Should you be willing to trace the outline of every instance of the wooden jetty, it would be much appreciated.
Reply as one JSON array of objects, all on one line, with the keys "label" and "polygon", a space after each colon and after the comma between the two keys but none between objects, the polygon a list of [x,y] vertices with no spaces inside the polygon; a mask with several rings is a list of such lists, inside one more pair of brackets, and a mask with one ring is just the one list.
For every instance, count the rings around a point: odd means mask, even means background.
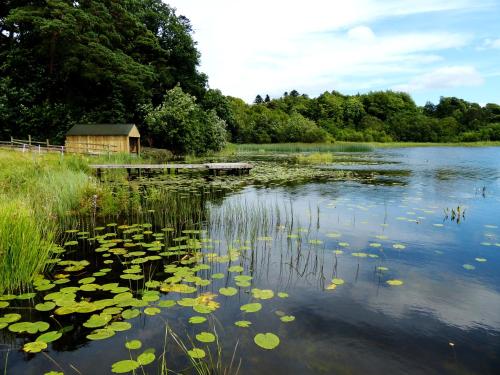
[{"label": "wooden jetty", "polygon": [[126,169],[130,178],[133,170],[136,170],[138,175],[147,174],[152,171],[163,171],[167,173],[178,173],[183,170],[207,171],[213,175],[218,175],[223,171],[229,174],[248,174],[253,167],[253,165],[246,163],[206,163],[202,164],[94,164],[89,167],[95,169],[98,177],[101,178],[103,170],[112,169]]}]

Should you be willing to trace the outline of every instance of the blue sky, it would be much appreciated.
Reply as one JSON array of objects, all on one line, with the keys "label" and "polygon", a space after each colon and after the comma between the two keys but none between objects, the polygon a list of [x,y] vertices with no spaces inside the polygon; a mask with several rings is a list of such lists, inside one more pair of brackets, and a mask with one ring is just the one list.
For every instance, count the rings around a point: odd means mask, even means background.
[{"label": "blue sky", "polygon": [[221,89],[224,94],[240,97],[249,102],[258,94],[279,97],[284,92],[294,89],[314,97],[325,91],[337,90],[349,94],[388,89],[409,92],[420,106],[428,100],[438,102],[440,96],[456,96],[482,104],[500,101],[500,0],[431,0],[358,0],[342,1],[310,0],[306,1],[290,0],[168,0],[169,4],[177,8],[177,13],[187,16],[191,20],[202,59],[201,70],[208,74],[210,87]]}]

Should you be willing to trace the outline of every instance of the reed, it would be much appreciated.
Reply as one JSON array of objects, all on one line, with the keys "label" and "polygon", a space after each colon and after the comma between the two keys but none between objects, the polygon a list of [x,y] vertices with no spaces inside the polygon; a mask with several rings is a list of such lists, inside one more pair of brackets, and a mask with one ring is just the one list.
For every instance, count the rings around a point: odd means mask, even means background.
[{"label": "reed", "polygon": [[338,142],[336,143],[289,143],[267,144],[240,144],[236,145],[236,153],[285,153],[308,152],[370,152],[374,149],[370,144]]}]

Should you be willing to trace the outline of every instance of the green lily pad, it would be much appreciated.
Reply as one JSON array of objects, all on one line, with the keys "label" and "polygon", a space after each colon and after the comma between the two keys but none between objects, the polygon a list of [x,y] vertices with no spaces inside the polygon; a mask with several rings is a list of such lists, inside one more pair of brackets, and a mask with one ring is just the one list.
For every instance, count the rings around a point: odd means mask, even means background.
[{"label": "green lily pad", "polygon": [[140,365],[145,366],[151,363],[155,360],[155,355],[153,352],[149,351],[145,351],[145,352],[139,355],[137,359],[137,361]]},{"label": "green lily pad", "polygon": [[332,281],[333,284],[338,285],[342,285],[344,284],[344,280],[340,278],[334,278]]},{"label": "green lily pad", "polygon": [[237,294],[237,289],[233,287],[228,287],[226,288],[221,288],[219,289],[219,293],[225,296],[233,296]]},{"label": "green lily pad", "polygon": [[386,281],[387,284],[391,286],[400,286],[404,284],[402,280],[393,279],[391,280]]},{"label": "green lily pad", "polygon": [[396,249],[401,250],[406,248],[406,246],[402,244],[393,244],[393,248]]},{"label": "green lily pad", "polygon": [[245,269],[241,266],[232,266],[228,268],[228,271],[230,272],[237,273],[245,271],[243,270]]},{"label": "green lily pad", "polygon": [[126,373],[131,372],[138,368],[140,366],[138,362],[133,360],[123,360],[113,363],[111,371],[114,373]]},{"label": "green lily pad", "polygon": [[254,342],[260,347],[264,349],[271,350],[275,348],[279,345],[280,341],[279,337],[272,333],[258,333],[254,338]]},{"label": "green lily pad", "polygon": [[49,331],[39,336],[36,340],[37,341],[41,341],[47,343],[49,343],[57,340],[62,337],[62,333],[58,331]]},{"label": "green lily pad", "polygon": [[140,349],[142,346],[142,342],[139,340],[130,340],[125,343],[125,346],[127,349],[134,350]]},{"label": "green lily pad", "polygon": [[88,328],[95,328],[105,326],[112,318],[112,316],[108,314],[102,314],[96,315],[98,314],[94,314],[82,325]]},{"label": "green lily pad", "polygon": [[149,307],[143,310],[146,315],[153,316],[159,314],[161,311],[161,309],[154,307]]},{"label": "green lily pad", "polygon": [[234,324],[239,327],[246,328],[248,328],[252,323],[249,321],[244,320],[240,321],[236,321]]},{"label": "green lily pad", "polygon": [[16,298],[19,300],[23,300],[30,299],[34,298],[36,295],[36,293],[26,293],[24,294],[18,295]]},{"label": "green lily pad", "polygon": [[23,351],[30,353],[38,353],[47,348],[47,343],[42,341],[36,341],[34,342],[26,343],[23,347]]},{"label": "green lily pad", "polygon": [[95,330],[90,334],[86,336],[89,340],[100,340],[107,339],[115,335],[115,331],[111,329],[105,328],[101,328],[103,329],[99,329]]},{"label": "green lily pad", "polygon": [[288,293],[282,292],[278,292],[277,294],[279,298],[287,298],[289,297]]},{"label": "green lily pad", "polygon": [[262,305],[259,303],[248,303],[250,304],[246,304],[240,307],[240,310],[249,313],[251,313],[260,311],[262,309]]},{"label": "green lily pad", "polygon": [[42,332],[46,331],[50,326],[49,323],[39,321],[35,322],[23,322],[15,323],[11,325],[8,327],[9,331],[17,333],[25,333],[34,334],[38,332]]},{"label": "green lily pad", "polygon": [[223,279],[225,275],[222,273],[214,273],[216,274],[212,274],[211,277],[214,279]]},{"label": "green lily pad", "polygon": [[121,331],[125,331],[131,329],[132,327],[132,325],[128,322],[118,321],[114,321],[116,322],[113,322],[105,328],[107,328],[117,332]]},{"label": "green lily pad", "polygon": [[478,262],[482,262],[480,263],[485,262],[488,260],[486,258],[478,257],[474,259]]},{"label": "green lily pad", "polygon": [[467,270],[475,270],[476,267],[472,265],[468,264],[464,264],[462,267]]},{"label": "green lily pad", "polygon": [[251,290],[253,297],[259,299],[270,299],[274,297],[274,292],[271,290],[263,290],[256,288],[255,288]]},{"label": "green lily pad", "polygon": [[192,358],[197,359],[201,359],[205,357],[206,355],[206,354],[204,350],[199,348],[194,348],[190,350],[188,350],[188,355]]},{"label": "green lily pad", "polygon": [[170,308],[175,306],[176,304],[176,302],[172,300],[163,300],[159,302],[158,301],[158,306],[162,308]]},{"label": "green lily pad", "polygon": [[205,322],[206,320],[207,322],[207,318],[200,316],[194,316],[189,318],[189,323],[194,324],[200,324]]},{"label": "green lily pad", "polygon": [[198,341],[205,343],[209,343],[214,342],[216,338],[215,335],[209,332],[201,332],[195,336]]},{"label": "green lily pad", "polygon": [[4,308],[9,306],[11,304],[7,301],[0,301],[0,308]]},{"label": "green lily pad", "polygon": [[2,317],[0,317],[0,323],[13,323],[20,320],[21,319],[21,315],[16,313],[9,313],[11,314],[6,314]]},{"label": "green lily pad", "polygon": [[88,284],[92,283],[97,279],[94,277],[86,277],[88,278],[84,278],[78,281],[79,284]]},{"label": "green lily pad", "polygon": [[290,315],[287,315],[280,317],[280,320],[283,322],[288,323],[286,322],[291,322],[295,320],[295,317]]}]

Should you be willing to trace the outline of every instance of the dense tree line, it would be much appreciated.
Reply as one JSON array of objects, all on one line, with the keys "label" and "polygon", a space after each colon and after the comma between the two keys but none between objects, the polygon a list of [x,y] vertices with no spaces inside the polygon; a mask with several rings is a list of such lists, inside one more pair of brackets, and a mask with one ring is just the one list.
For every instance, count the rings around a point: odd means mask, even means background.
[{"label": "dense tree line", "polygon": [[[145,115],[144,110],[162,105],[166,92],[179,85],[187,94],[203,99],[207,93],[207,77],[197,70],[200,56],[192,37],[192,30],[189,20],[182,16],[177,16],[174,10],[160,0],[79,0],[3,0],[0,7],[0,138],[4,139],[10,136],[25,137],[30,134],[36,137],[56,139],[62,141],[67,130],[75,123],[124,123],[133,122],[143,126]],[[217,127],[221,121],[212,117]],[[143,128],[144,133],[150,135],[149,129]],[[157,139],[159,144],[166,143],[161,139]],[[154,144],[154,137],[149,136],[150,141]]]},{"label": "dense tree line", "polygon": [[0,139],[31,136],[62,142],[68,129],[75,123],[137,123],[147,144],[156,147],[166,147],[177,153],[200,153],[220,149],[226,140],[237,142],[317,142],[337,140],[360,141],[455,141],[500,140],[500,107],[493,103],[483,107],[457,98],[442,98],[439,103],[418,107],[408,94],[389,91],[347,96],[334,91],[312,98],[293,90],[279,98],[257,95],[254,104],[248,104],[240,99],[224,96],[221,91],[207,88],[207,76],[198,70],[200,56],[193,39],[190,21],[160,0],[5,0],[0,3]]},{"label": "dense tree line", "polygon": [[251,106],[236,98],[230,98],[230,104],[236,123],[232,133],[234,141],[246,143],[287,142],[318,142],[331,140],[388,142],[393,141],[440,142],[500,140],[500,105],[488,103],[485,107],[453,97],[442,97],[438,104],[427,103],[424,107],[418,107],[407,93],[388,91],[371,92],[361,95],[347,96],[335,91],[326,92],[315,98],[311,98],[294,90],[279,98],[270,100],[258,95]]}]

